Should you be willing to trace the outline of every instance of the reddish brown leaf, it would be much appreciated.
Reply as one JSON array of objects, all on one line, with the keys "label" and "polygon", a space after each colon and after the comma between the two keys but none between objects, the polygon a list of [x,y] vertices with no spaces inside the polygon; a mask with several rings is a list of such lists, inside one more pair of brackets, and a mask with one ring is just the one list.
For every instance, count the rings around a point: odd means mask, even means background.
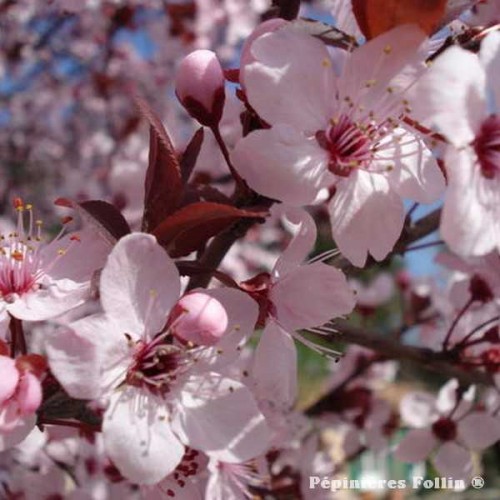
[{"label": "reddish brown leaf", "polygon": [[135,100],[140,112],[150,125],[150,139],[149,162],[145,182],[145,197],[142,227],[143,231],[150,232],[166,217],[175,211],[182,196],[181,168],[175,150],[166,130],[158,117],[143,98],[136,95]]},{"label": "reddish brown leaf", "polygon": [[204,131],[203,127],[200,127],[193,136],[191,140],[187,146],[184,152],[180,161],[180,166],[182,179],[185,184],[188,180],[194,168],[201,149],[202,144],[204,139]]},{"label": "reddish brown leaf", "polygon": [[203,247],[207,240],[229,227],[234,223],[243,218],[260,218],[266,216],[265,212],[256,212],[237,208],[232,206],[210,202],[198,202],[185,206],[167,218],[152,232],[172,257],[184,256]]},{"label": "reddish brown leaf", "polygon": [[112,244],[122,237],[131,232],[129,225],[118,209],[109,203],[99,200],[91,200],[80,203],[66,198],[60,198],[55,201],[55,205],[71,208],[76,211],[83,221],[90,225],[107,241]]},{"label": "reddish brown leaf", "polygon": [[423,31],[427,34],[431,34],[440,24],[441,19],[444,17],[447,0],[352,0],[353,11],[360,27],[367,39],[373,38],[395,27],[403,24],[412,23],[418,24]]}]

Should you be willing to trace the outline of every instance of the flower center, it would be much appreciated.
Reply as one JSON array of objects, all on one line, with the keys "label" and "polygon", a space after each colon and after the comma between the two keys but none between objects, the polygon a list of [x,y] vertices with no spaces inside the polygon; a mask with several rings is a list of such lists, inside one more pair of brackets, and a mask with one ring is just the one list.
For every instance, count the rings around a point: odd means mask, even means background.
[{"label": "flower center", "polygon": [[[40,220],[33,220],[33,207],[29,204],[24,204],[20,198],[16,198],[13,203],[14,207],[18,214],[16,230],[7,235],[0,235],[0,298],[9,303],[13,302],[16,297],[24,294],[36,288],[44,273],[49,270],[58,258],[66,253],[68,248],[58,250],[56,257],[49,262],[43,262],[40,252],[45,245],[41,236],[41,228],[44,223]],[[78,236],[72,236],[70,245],[75,241],[79,241]],[[65,231],[64,226],[56,239],[60,238]],[[71,218],[63,219],[63,224],[70,222]],[[25,224],[25,214],[27,214],[29,223]]]},{"label": "flower center", "polygon": [[328,151],[330,158],[328,168],[334,174],[343,177],[348,177],[353,168],[358,168],[363,166],[372,159],[372,150],[371,152],[372,141],[364,128],[354,123],[349,117],[343,115],[338,119],[332,120],[331,125],[326,131],[320,131],[316,133],[316,139],[321,147]]},{"label": "flower center", "polygon": [[162,396],[170,392],[172,383],[174,383],[186,362],[183,349],[175,345],[164,342],[159,343],[154,340],[150,344],[140,343],[136,346],[137,351],[134,357],[134,361],[127,374],[126,383],[138,387],[146,388],[151,392],[156,395]]},{"label": "flower center", "polygon": [[437,420],[432,426],[432,430],[435,436],[442,441],[451,441],[455,439],[457,434],[457,429],[456,425],[454,421],[448,418],[443,417]]},{"label": "flower center", "polygon": [[481,172],[484,177],[488,179],[493,179],[500,174],[500,118],[497,116],[489,116],[483,123],[480,131],[473,144],[478,160]]}]

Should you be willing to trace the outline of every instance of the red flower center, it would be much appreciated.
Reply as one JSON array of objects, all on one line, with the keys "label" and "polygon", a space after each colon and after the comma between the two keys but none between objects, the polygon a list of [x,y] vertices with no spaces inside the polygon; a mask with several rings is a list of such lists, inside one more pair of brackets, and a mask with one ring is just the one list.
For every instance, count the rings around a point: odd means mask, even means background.
[{"label": "red flower center", "polygon": [[496,116],[489,116],[483,123],[480,131],[473,144],[478,160],[481,172],[484,177],[488,179],[493,179],[500,174],[500,118]]},{"label": "red flower center", "polygon": [[457,429],[456,425],[454,421],[448,418],[442,417],[435,422],[432,426],[432,430],[435,436],[442,441],[451,441],[455,439],[457,435]]},{"label": "red flower center", "polygon": [[316,139],[321,147],[329,152],[330,159],[328,168],[334,174],[343,177],[348,177],[353,168],[358,168],[363,166],[372,159],[372,153],[371,149],[372,143],[367,130],[360,125],[354,123],[347,116],[343,115],[338,119],[332,121],[332,125],[325,131],[318,131],[316,134]]}]

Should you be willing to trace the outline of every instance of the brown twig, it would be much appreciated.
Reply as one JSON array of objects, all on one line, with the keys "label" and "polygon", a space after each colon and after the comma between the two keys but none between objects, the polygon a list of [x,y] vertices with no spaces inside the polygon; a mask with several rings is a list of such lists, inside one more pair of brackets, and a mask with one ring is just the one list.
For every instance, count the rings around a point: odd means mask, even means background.
[{"label": "brown twig", "polygon": [[[335,322],[335,327],[339,332],[342,340],[371,349],[381,354],[387,358],[411,362],[425,369],[439,373],[450,378],[456,378],[466,384],[494,385],[493,379],[489,373],[478,371],[465,371],[453,362],[453,357],[447,353],[433,351],[429,348],[405,345],[394,341],[392,335],[381,335],[355,326],[344,320],[339,320]],[[325,338],[318,335],[318,338]]]}]

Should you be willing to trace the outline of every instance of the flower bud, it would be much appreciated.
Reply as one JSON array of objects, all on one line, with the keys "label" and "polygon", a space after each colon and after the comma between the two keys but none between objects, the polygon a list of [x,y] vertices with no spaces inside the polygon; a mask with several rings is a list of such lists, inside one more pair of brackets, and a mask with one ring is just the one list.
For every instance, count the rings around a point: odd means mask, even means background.
[{"label": "flower bud", "polygon": [[176,93],[180,101],[190,115],[203,125],[211,127],[216,126],[221,120],[225,100],[224,85],[224,75],[220,64],[214,52],[207,50],[196,50],[188,55],[181,61],[176,78]]},{"label": "flower bud", "polygon": [[187,342],[191,342],[197,345],[203,345],[210,346],[216,344],[224,334],[227,328],[228,322],[226,311],[219,301],[203,293],[194,292],[186,295],[180,299],[172,311],[171,324],[171,329],[177,337]]}]

